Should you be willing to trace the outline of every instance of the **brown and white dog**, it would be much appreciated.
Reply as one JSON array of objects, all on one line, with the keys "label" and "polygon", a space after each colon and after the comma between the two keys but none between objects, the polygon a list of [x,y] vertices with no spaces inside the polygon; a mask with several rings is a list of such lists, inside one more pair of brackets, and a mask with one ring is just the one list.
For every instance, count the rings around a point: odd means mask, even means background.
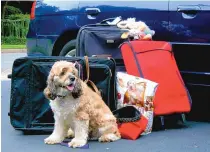
[{"label": "brown and white dog", "polygon": [[47,144],[54,144],[62,142],[66,137],[75,137],[67,144],[71,147],[81,147],[87,143],[88,138],[97,138],[101,142],[109,142],[117,140],[121,138],[120,134],[117,127],[116,119],[108,107],[104,102],[101,97],[90,88],[78,77],[78,71],[75,67],[75,63],[64,61],[57,61],[53,66],[48,77],[47,86],[44,91],[45,96],[50,100],[50,105],[54,114],[54,118],[55,122],[53,133],[47,138],[43,141]]}]

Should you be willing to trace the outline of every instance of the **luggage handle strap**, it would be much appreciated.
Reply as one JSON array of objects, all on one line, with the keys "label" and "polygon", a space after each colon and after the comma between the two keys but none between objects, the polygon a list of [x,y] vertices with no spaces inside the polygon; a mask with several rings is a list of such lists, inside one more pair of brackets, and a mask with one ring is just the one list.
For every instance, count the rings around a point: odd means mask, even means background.
[{"label": "luggage handle strap", "polygon": [[89,65],[88,57],[86,56],[84,56],[86,69],[87,78],[86,79],[84,82],[87,83],[89,80],[89,74],[90,76],[89,72],[90,74]]},{"label": "luggage handle strap", "polygon": [[97,87],[94,83],[93,81],[89,80],[90,73],[89,62],[88,57],[86,56],[84,56],[86,69],[87,77],[85,81],[83,81],[87,84],[90,84],[93,89],[97,94],[101,96],[101,94]]}]

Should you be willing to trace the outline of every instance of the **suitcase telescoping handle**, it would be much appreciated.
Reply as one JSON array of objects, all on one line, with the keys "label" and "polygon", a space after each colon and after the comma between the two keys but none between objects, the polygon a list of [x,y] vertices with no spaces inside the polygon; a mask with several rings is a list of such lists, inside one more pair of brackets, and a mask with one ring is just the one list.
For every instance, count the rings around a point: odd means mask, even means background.
[{"label": "suitcase telescoping handle", "polygon": [[107,21],[112,21],[116,18],[108,18],[103,20],[98,24],[107,24]]},{"label": "suitcase telescoping handle", "polygon": [[[122,17],[121,16],[117,17],[109,18],[103,20],[97,24],[101,25],[99,24],[104,25],[110,25],[106,22],[113,22],[115,20],[116,23],[114,24],[116,24],[122,20]],[[117,20],[116,21],[116,19],[117,19]]]},{"label": "suitcase telescoping handle", "polygon": [[94,83],[95,82],[92,82],[89,78],[90,74],[89,61],[87,56],[84,56],[86,69],[87,77],[85,81],[83,81],[87,84],[90,84],[92,88],[93,88],[95,92],[101,96],[100,92],[97,87]]}]

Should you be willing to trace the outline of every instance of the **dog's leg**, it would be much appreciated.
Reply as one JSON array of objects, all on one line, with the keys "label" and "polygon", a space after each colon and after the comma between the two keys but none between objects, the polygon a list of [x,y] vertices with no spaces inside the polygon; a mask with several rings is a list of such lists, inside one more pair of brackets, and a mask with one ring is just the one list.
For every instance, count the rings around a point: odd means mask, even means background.
[{"label": "dog's leg", "polygon": [[99,139],[99,142],[112,142],[120,139],[120,136],[117,134],[113,133],[110,133],[102,135]]},{"label": "dog's leg", "polygon": [[118,140],[121,138],[120,134],[116,125],[110,124],[110,125],[108,124],[104,126],[99,128],[99,132],[101,135],[100,139],[99,137],[99,142],[110,142]]},{"label": "dog's leg", "polygon": [[75,136],[72,140],[72,141],[68,143],[69,146],[74,148],[79,147],[80,147],[84,146],[87,142],[88,134],[89,124],[89,120],[75,120],[74,129]]},{"label": "dog's leg", "polygon": [[56,115],[54,115],[55,123],[53,132],[49,137],[44,140],[45,143],[48,144],[54,144],[62,142],[65,138],[66,132],[64,131],[66,131],[64,122],[64,118],[60,117]]}]

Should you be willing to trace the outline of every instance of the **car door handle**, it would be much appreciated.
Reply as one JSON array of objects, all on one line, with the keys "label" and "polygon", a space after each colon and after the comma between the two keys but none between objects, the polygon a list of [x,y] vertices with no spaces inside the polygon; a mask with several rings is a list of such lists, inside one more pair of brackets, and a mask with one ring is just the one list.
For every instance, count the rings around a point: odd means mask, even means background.
[{"label": "car door handle", "polygon": [[177,12],[178,12],[182,13],[182,17],[186,19],[191,19],[195,18],[197,14],[201,9],[199,6],[178,6],[177,8]]},{"label": "car door handle", "polygon": [[100,13],[100,9],[98,8],[86,8],[85,10],[86,14],[96,16],[94,15],[98,15]]},{"label": "car door handle", "polygon": [[177,10],[178,12],[182,12],[188,14],[194,14],[201,10],[199,6],[178,6]]}]

